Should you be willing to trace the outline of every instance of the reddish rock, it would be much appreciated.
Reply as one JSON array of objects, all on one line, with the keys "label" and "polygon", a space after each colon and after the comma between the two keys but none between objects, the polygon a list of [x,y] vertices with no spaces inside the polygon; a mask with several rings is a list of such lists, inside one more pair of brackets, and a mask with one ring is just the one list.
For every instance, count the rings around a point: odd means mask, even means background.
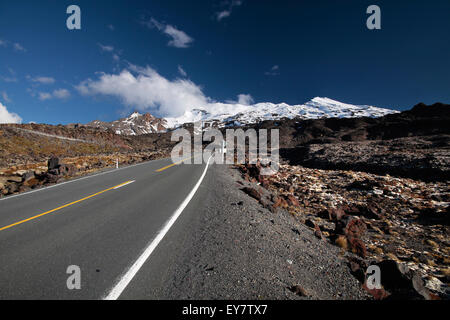
[{"label": "reddish rock", "polygon": [[296,294],[300,296],[308,296],[308,294],[304,288],[302,286],[298,285],[295,285],[291,287],[290,286],[289,290]]},{"label": "reddish rock", "polygon": [[299,207],[300,205],[300,204],[296,197],[291,194],[289,194],[288,197],[288,203],[293,206]]},{"label": "reddish rock", "polygon": [[385,299],[390,295],[384,288],[376,289],[369,289],[366,284],[367,283],[363,283],[363,286],[362,286],[365,291],[372,295],[375,300],[381,300]]},{"label": "reddish rock", "polygon": [[284,198],[279,196],[274,196],[276,197],[272,197],[273,205],[272,204],[273,209],[282,208],[287,208],[288,206],[288,204]]},{"label": "reddish rock", "polygon": [[330,208],[323,211],[319,214],[320,216],[331,221],[338,221],[342,219],[346,214],[344,210],[341,208]]},{"label": "reddish rock", "polygon": [[314,234],[317,238],[322,239],[323,239],[323,236],[319,226],[316,224],[314,227]]},{"label": "reddish rock", "polygon": [[366,232],[367,228],[366,224],[360,219],[358,218],[348,216],[343,219],[337,222],[335,231],[337,234],[341,234],[345,235],[349,238],[361,238],[364,234]]},{"label": "reddish rock", "polygon": [[245,188],[241,189],[243,191],[248,195],[259,201],[261,200],[261,195],[256,189],[249,187],[243,187]]},{"label": "reddish rock", "polygon": [[348,238],[348,240],[349,246],[352,252],[363,258],[365,258],[367,254],[367,250],[364,243],[361,239],[355,238]]},{"label": "reddish rock", "polygon": [[31,178],[33,179],[28,179],[28,180],[24,182],[24,185],[28,187],[32,187],[38,185],[40,181],[36,178]]}]

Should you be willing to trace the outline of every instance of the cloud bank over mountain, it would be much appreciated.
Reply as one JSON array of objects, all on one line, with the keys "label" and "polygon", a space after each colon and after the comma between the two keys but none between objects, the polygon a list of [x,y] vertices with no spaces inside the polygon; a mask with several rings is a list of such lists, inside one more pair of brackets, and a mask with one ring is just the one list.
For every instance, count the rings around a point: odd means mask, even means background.
[{"label": "cloud bank over mountain", "polygon": [[375,116],[380,116],[393,112],[392,110],[363,105],[352,105],[326,98],[317,97],[301,105],[290,105],[283,103],[276,104],[268,102],[256,103],[250,94],[239,94],[236,100],[228,100],[224,102],[217,101],[205,95],[201,87],[190,80],[177,78],[170,80],[161,75],[155,70],[148,66],[144,68],[134,65],[130,66],[117,74],[102,73],[96,80],[88,79],[80,83],[77,88],[82,95],[104,95],[118,98],[126,108],[150,113],[158,117],[165,118],[169,127],[173,127],[187,122],[216,119],[223,122],[236,121],[236,123],[253,123],[270,119],[293,118],[299,116],[306,118],[335,117]]},{"label": "cloud bank over mountain", "polygon": [[212,100],[204,95],[202,88],[188,79],[180,79],[170,80],[162,76],[155,70],[148,66],[144,68],[132,65],[118,74],[112,74],[102,73],[97,80],[88,79],[80,83],[77,87],[78,91],[84,95],[103,95],[117,97],[125,106],[142,111],[147,111],[160,116],[178,116],[182,114],[187,110],[207,106]]}]

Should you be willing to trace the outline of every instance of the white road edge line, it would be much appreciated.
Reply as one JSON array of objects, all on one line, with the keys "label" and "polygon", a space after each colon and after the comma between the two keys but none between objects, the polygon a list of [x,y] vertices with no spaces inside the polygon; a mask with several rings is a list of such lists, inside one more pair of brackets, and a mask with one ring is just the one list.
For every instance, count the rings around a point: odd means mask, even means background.
[{"label": "white road edge line", "polygon": [[118,169],[114,168],[113,169],[94,174],[85,176],[71,180],[63,182],[58,183],[54,185],[49,186],[26,192],[14,195],[6,196],[2,198],[0,198],[0,201],[2,201],[26,195],[37,192],[42,191],[61,186],[66,184],[71,183],[98,176],[111,173],[141,165],[147,164],[153,162],[165,160],[168,160],[168,158],[162,158],[164,159],[159,159],[151,160],[131,165],[119,168]]},{"label": "white road edge line", "polygon": [[131,180],[133,181],[130,181],[126,183],[120,185],[112,189],[118,189],[125,186],[130,184],[134,182],[135,182],[135,180]]},{"label": "white road edge line", "polygon": [[130,268],[122,275],[120,279],[103,299],[104,300],[117,300],[140,269],[170,229],[180,215],[193,197],[199,187],[205,176],[210,162],[211,156],[208,160],[202,175],[194,187],[164,226],[159,232],[156,236]]}]

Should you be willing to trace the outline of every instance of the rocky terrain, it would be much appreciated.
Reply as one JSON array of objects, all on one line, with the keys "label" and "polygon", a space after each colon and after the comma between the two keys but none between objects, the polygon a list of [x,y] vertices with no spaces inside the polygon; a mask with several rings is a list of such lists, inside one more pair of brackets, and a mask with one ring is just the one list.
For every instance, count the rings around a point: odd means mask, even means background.
[{"label": "rocky terrain", "polygon": [[[283,209],[314,230],[317,237],[356,254],[360,258],[353,258],[348,262],[356,276],[362,281],[367,266],[387,260],[391,260],[401,263],[418,272],[424,280],[424,284],[434,295],[449,299],[450,289],[450,244],[449,240],[450,226],[449,206],[450,198],[450,189],[447,183],[438,182],[430,183],[416,180],[351,171],[310,169],[299,166],[282,165],[278,173],[272,176],[261,176],[257,165],[239,166],[245,180],[253,182],[253,186],[243,188],[244,192],[259,201],[261,205],[273,212]],[[398,292],[389,292],[395,296]]]},{"label": "rocky terrain", "polygon": [[110,131],[80,126],[69,127],[38,124],[29,124],[25,125],[0,125],[0,197],[34,189],[45,185],[52,184],[82,175],[88,174],[107,167],[114,167],[117,163],[121,166],[158,158],[169,157],[173,144],[170,140],[170,135],[162,133],[136,136],[120,136]]},{"label": "rocky terrain", "polygon": [[445,181],[449,179],[450,147],[450,105],[437,103],[429,106],[420,103],[410,110],[377,118],[333,118],[309,120],[294,119],[279,121],[265,121],[255,125],[243,127],[258,129],[278,129],[280,140],[280,156],[292,165],[301,165],[305,167],[327,169],[357,170],[379,174],[385,174],[434,181]]},{"label": "rocky terrain", "polygon": [[96,120],[86,124],[87,127],[91,127],[98,128],[106,130],[110,130],[117,134],[122,135],[139,135],[153,133],[166,132],[168,128],[167,121],[162,118],[157,118],[150,114],[149,113],[141,114],[137,112],[133,112],[129,117],[110,122],[105,122]]},{"label": "rocky terrain", "polygon": [[[365,289],[377,299],[450,299],[450,217],[449,208],[450,200],[449,171],[450,159],[449,140],[450,106],[441,104],[429,106],[419,104],[409,111],[376,119],[331,119],[300,122],[289,122],[290,126],[280,125],[283,163],[277,173],[271,176],[261,176],[261,165],[241,165],[237,167],[245,181],[250,182],[250,186],[241,184],[242,191],[259,202],[264,207],[275,213],[282,210],[310,228],[318,238],[340,247],[344,256],[349,252],[354,255],[347,257],[349,269],[364,286],[368,265],[379,265],[384,289],[374,290]],[[260,126],[274,127],[274,123],[265,123]]]}]

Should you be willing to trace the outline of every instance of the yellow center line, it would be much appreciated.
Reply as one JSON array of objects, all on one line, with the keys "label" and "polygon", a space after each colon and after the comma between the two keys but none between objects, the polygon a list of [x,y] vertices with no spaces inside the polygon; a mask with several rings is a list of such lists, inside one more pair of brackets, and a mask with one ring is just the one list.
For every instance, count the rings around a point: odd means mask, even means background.
[{"label": "yellow center line", "polygon": [[59,210],[72,205],[83,201],[96,196],[113,189],[121,186],[130,182],[131,181],[127,181],[118,185],[104,190],[91,195],[78,200],[64,205],[51,210],[45,212],[34,216],[14,223],[0,228],[0,231],[7,229],[12,227],[35,219],[45,215]]},{"label": "yellow center line", "polygon": [[161,172],[165,170],[181,163],[194,157],[195,156],[191,156],[186,158],[178,162],[174,163],[171,164],[159,169],[155,170],[155,172]]}]

